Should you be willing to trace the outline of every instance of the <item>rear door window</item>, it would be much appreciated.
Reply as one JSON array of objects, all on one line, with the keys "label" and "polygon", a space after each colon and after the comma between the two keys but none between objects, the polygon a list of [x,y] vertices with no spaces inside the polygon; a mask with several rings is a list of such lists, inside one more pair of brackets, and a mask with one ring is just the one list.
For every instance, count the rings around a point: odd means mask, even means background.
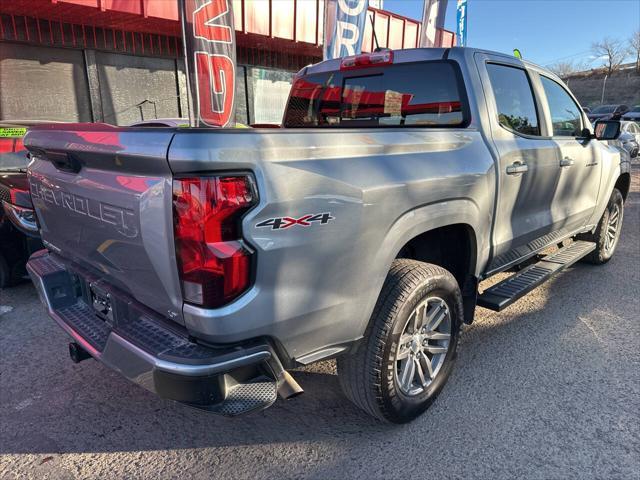
[{"label": "rear door window", "polygon": [[520,68],[497,64],[486,64],[498,112],[499,123],[504,127],[515,132],[527,135],[540,136],[539,122],[531,86],[526,71]]},{"label": "rear door window", "polygon": [[397,65],[312,75],[300,78],[293,85],[284,120],[285,127],[398,127],[406,126],[443,127],[462,127],[466,120],[466,109],[458,71],[451,62],[438,61]]}]

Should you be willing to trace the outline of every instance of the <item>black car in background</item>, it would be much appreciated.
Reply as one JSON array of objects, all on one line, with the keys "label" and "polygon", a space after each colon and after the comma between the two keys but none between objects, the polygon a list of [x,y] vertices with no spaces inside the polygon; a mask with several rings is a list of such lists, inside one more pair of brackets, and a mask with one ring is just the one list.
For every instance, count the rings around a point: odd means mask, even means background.
[{"label": "black car in background", "polygon": [[43,248],[39,235],[37,222],[30,198],[26,169],[28,162],[27,153],[22,143],[22,139],[27,129],[34,122],[0,122],[0,288],[6,287],[26,278],[25,264],[31,253]]},{"label": "black car in background", "polygon": [[598,120],[611,120],[609,119],[617,120],[621,119],[621,117],[629,111],[629,106],[622,104],[615,104],[611,105],[601,105],[595,108],[589,113],[587,115],[590,121],[593,123]]},{"label": "black car in background", "polygon": [[640,122],[640,105],[636,105],[629,111],[622,116],[623,120],[631,121]]}]

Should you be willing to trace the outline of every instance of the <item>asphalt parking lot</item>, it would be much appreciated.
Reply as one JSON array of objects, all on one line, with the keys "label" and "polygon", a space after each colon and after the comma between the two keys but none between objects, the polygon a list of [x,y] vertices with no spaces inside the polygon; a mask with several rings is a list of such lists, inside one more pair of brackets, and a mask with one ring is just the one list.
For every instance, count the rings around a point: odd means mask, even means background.
[{"label": "asphalt parking lot", "polygon": [[280,400],[267,411],[234,419],[212,416],[157,398],[92,360],[75,365],[68,359],[66,335],[46,316],[30,284],[0,292],[0,478],[252,478],[487,478],[640,478],[640,165],[635,164],[632,191],[626,205],[624,231],[615,258],[603,267],[578,264],[500,314],[479,309],[476,322],[463,333],[457,367],[445,389],[430,410],[414,423],[403,426],[382,425],[361,413],[341,395],[332,361],[293,374],[307,393],[287,402]]}]

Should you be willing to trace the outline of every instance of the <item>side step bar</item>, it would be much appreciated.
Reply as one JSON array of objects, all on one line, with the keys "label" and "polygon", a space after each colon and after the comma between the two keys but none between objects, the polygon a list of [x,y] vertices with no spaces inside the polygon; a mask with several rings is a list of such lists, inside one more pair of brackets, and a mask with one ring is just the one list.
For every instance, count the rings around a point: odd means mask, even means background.
[{"label": "side step bar", "polygon": [[543,258],[538,262],[527,267],[499,283],[485,290],[478,298],[477,305],[495,311],[501,311],[536,288],[556,274],[575,263],[595,249],[597,245],[593,242],[575,241],[569,245],[560,249],[556,252]]}]

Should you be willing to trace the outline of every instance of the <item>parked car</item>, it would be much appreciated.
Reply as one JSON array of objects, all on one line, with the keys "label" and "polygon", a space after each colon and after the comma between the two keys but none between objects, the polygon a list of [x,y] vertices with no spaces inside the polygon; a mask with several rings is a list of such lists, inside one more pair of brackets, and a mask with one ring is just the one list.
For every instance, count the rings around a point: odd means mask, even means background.
[{"label": "parked car", "polygon": [[640,124],[632,121],[623,121],[621,124],[621,133],[618,139],[621,145],[629,154],[632,159],[638,156],[640,149]]},{"label": "parked car", "polygon": [[[27,267],[51,317],[71,336],[70,352],[74,362],[93,357],[156,394],[214,413],[234,415],[271,406],[279,394],[286,399],[303,391],[287,370],[336,356],[339,381],[347,397],[375,418],[398,423],[410,421],[428,408],[451,374],[462,323],[472,323],[476,305],[501,311],[576,260],[605,264],[616,251],[631,177],[628,155],[600,140],[616,140],[620,122],[598,121],[594,131],[573,95],[555,74],[511,56],[468,48],[428,48],[378,52],[322,62],[297,73],[280,129],[144,129],[82,124],[33,128],[24,141],[33,155],[30,171],[31,193],[47,249],[32,255]],[[479,281],[528,262],[528,266],[479,293]],[[533,257],[562,241],[564,246],[534,262]]]},{"label": "parked car", "polygon": [[640,122],[640,105],[636,105],[630,110],[626,113],[624,114],[622,118],[623,120]]},{"label": "parked car", "polygon": [[589,120],[593,123],[597,120],[617,119],[618,121],[625,114],[629,111],[629,106],[620,104],[618,105],[602,105],[595,108],[588,115]]},{"label": "parked car", "polygon": [[6,122],[0,122],[0,288],[7,287],[27,277],[25,266],[30,255],[34,252],[43,248],[39,235],[37,223],[30,198],[26,170],[28,161],[27,152],[23,145],[23,137],[28,126],[24,123]]}]

